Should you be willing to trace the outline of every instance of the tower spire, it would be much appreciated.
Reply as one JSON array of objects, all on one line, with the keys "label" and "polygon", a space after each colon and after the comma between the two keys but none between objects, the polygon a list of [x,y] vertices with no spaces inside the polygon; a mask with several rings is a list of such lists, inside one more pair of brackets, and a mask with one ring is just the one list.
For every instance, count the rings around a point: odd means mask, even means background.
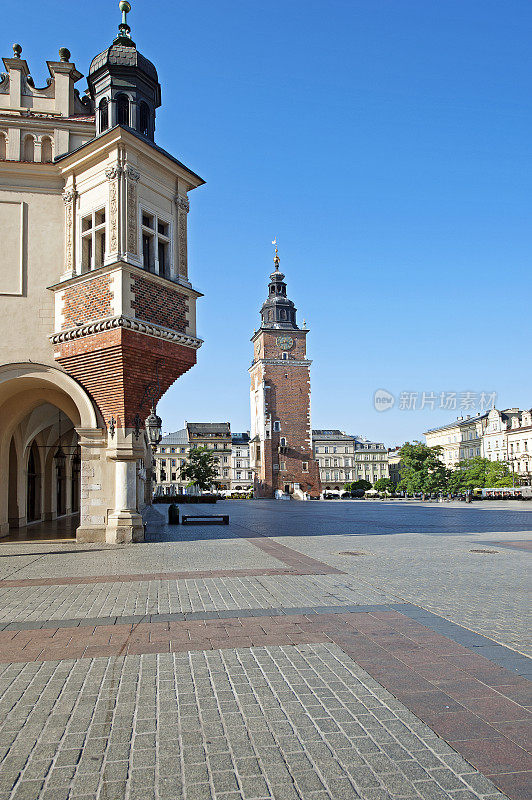
[{"label": "tower spire", "polygon": [[131,10],[131,4],[126,0],[120,0],[119,4],[119,8],[122,14],[122,20],[118,27],[118,36],[114,41],[117,43],[135,46],[131,38],[131,29],[127,21],[127,15]]}]

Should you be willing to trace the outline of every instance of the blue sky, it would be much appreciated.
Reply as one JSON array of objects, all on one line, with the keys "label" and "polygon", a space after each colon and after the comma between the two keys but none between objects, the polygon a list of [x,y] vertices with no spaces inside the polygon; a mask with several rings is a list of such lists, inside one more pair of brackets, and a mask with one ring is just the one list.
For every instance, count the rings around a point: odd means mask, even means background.
[{"label": "blue sky", "polygon": [[[532,7],[529,0],[361,0],[200,0],[162,4],[134,0],[129,20],[138,49],[157,64],[164,103],[158,113],[156,140],[208,181],[190,195],[190,279],[206,295],[198,302],[198,333],[205,341],[194,369],[177,381],[158,406],[167,431],[179,428],[184,420],[230,420],[234,430],[248,430],[250,342],[273,263],[271,241],[276,234],[289,293],[311,330],[308,340],[312,369],[312,426],[335,427],[395,445],[460,415],[460,392],[498,392],[497,407],[532,406],[532,375],[530,370],[531,130]],[[9,57],[13,40],[21,43],[37,86],[47,75],[45,60],[56,60],[58,46],[68,46],[79,70],[85,74],[91,58],[111,42],[120,18],[115,0],[94,0],[89,4],[26,1],[23,14],[11,3],[3,9],[2,54]],[[419,393],[457,392],[457,410],[374,410],[374,390]]]}]

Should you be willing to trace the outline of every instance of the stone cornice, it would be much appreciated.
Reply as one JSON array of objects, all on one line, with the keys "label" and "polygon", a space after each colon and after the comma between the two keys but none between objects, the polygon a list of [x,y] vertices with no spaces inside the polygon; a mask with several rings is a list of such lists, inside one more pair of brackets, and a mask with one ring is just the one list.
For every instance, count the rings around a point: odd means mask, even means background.
[{"label": "stone cornice", "polygon": [[58,291],[81,282],[88,281],[103,274],[110,273],[121,269],[127,270],[133,274],[144,278],[157,284],[172,288],[177,291],[182,291],[185,295],[197,298],[202,297],[202,293],[192,287],[189,281],[181,282],[181,279],[169,279],[146,270],[133,264],[121,260],[103,266],[96,269],[81,273],[65,279],[57,283],[47,287],[50,291]]},{"label": "stone cornice", "polygon": [[122,315],[94,321],[58,332],[51,334],[49,338],[54,346],[92,335],[119,328],[127,329],[156,338],[177,343],[196,350],[201,347],[203,340],[143,320],[130,318]]},{"label": "stone cornice", "polygon": [[274,359],[262,358],[260,359],[256,359],[251,365],[248,371],[250,371],[254,368],[259,364],[263,364],[281,366],[285,367],[290,366],[306,366],[310,367],[312,360],[298,360],[278,359]]}]

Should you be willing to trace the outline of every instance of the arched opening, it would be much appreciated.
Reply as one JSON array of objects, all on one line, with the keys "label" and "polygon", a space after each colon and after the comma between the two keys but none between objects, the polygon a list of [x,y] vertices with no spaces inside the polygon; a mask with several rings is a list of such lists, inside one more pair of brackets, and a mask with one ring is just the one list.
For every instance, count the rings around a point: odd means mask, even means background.
[{"label": "arched opening", "polygon": [[6,154],[7,150],[6,143],[6,138],[5,134],[1,133],[0,134],[0,161],[6,160]]},{"label": "arched opening", "polygon": [[147,137],[150,135],[150,113],[149,108],[146,102],[142,101],[139,106],[139,132],[143,135]]},{"label": "arched opening", "polygon": [[18,492],[18,461],[16,447],[13,437],[10,443],[9,456],[8,485],[8,519],[10,527],[18,527],[19,521]]},{"label": "arched opening", "polygon": [[129,100],[127,96],[123,94],[118,94],[115,99],[117,106],[117,121],[119,125],[129,126]]},{"label": "arched opening", "polygon": [[33,136],[27,135],[24,140],[23,153],[23,161],[32,163],[34,160],[34,155],[35,145]]},{"label": "arched opening", "polygon": [[42,512],[41,509],[41,485],[40,458],[35,440],[30,447],[28,458],[27,473],[27,484],[26,488],[27,498],[27,521],[32,522],[41,519]]},{"label": "arched opening", "polygon": [[99,132],[103,132],[108,128],[109,124],[108,102],[107,98],[103,98],[100,102],[99,107]]},{"label": "arched opening", "polygon": [[50,163],[52,160],[52,142],[50,137],[43,137],[41,143],[41,161],[44,163]]},{"label": "arched opening", "polygon": [[13,534],[17,539],[40,538],[45,534],[62,538],[75,537],[79,522],[76,514],[83,510],[80,498],[81,478],[80,474],[81,460],[77,427],[99,433],[101,427],[98,422],[93,404],[82,388],[71,378],[55,368],[37,364],[8,364],[0,367],[0,473],[7,479],[0,482],[0,535],[4,536],[20,528],[22,532]]}]

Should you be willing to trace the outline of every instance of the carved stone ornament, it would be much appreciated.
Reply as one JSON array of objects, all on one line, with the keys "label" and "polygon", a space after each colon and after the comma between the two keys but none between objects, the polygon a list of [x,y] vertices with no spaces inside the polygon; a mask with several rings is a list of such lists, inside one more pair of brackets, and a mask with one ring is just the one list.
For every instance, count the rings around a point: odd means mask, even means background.
[{"label": "carved stone ornament", "polygon": [[187,195],[176,195],[175,202],[179,209],[187,213],[189,212],[189,201]]},{"label": "carved stone ornament", "polygon": [[54,345],[58,345],[77,340],[83,337],[119,328],[124,328],[159,339],[177,343],[193,349],[199,349],[204,340],[158,325],[145,322],[122,315],[113,317],[97,320],[65,330],[51,334],[49,338]]},{"label": "carved stone ornament", "polygon": [[116,181],[111,181],[109,185],[109,252],[113,253],[118,250],[118,189]]},{"label": "carved stone ornament", "polygon": [[179,274],[186,277],[188,273],[187,242],[187,218],[185,213],[178,213],[178,241],[179,263]]},{"label": "carved stone ornament", "polygon": [[77,191],[73,190],[71,191],[65,191],[62,196],[65,204],[65,206],[67,206],[75,201],[78,195]]},{"label": "carved stone ornament", "polygon": [[127,179],[136,182],[140,179],[140,173],[135,169],[129,165],[126,165],[124,169],[124,173]]},{"label": "carved stone ornament", "polygon": [[114,180],[121,176],[123,173],[123,167],[118,164],[114,164],[105,171],[106,176],[109,181]]},{"label": "carved stone ornament", "polygon": [[137,189],[135,179],[132,181],[128,181],[127,188],[127,249],[129,253],[136,255],[138,250],[137,237]]}]

